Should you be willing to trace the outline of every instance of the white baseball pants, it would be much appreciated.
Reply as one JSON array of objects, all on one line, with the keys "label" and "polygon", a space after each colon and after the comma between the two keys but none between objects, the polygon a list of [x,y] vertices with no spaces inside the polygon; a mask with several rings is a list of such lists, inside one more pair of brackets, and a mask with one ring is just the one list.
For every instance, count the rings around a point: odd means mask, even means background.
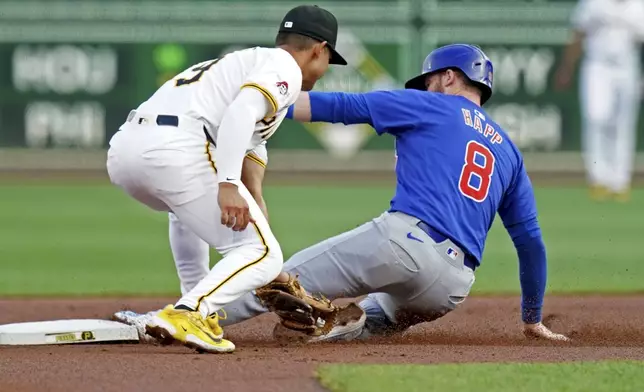
[{"label": "white baseball pants", "polygon": [[[274,280],[282,269],[283,257],[280,247],[258,205],[241,182],[237,184],[240,192],[249,205],[251,217],[255,220],[244,231],[236,232],[220,223],[220,212],[218,204],[218,184],[216,170],[216,153],[206,141],[201,123],[181,116],[178,127],[156,125],[156,115],[137,114],[124,124],[111,140],[108,153],[107,168],[111,181],[135,199],[155,210],[171,212],[190,230],[219,252],[224,257],[193,288],[183,287],[187,291],[177,303],[198,310],[205,317],[245,294]],[[198,279],[202,272],[195,270],[185,282]]]},{"label": "white baseball pants", "polygon": [[614,192],[625,192],[630,186],[636,142],[636,130],[639,101],[639,68],[635,66],[618,66],[594,60],[586,60],[582,65],[580,82],[581,94],[582,128],[582,148],[589,182],[593,185],[602,186]]}]

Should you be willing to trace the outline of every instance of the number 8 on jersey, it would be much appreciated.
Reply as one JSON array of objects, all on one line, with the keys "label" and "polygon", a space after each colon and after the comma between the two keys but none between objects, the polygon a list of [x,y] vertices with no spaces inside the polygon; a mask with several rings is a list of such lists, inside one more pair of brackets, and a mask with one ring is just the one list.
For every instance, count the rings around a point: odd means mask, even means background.
[{"label": "number 8 on jersey", "polygon": [[490,150],[482,144],[472,140],[466,146],[464,162],[459,181],[459,190],[465,196],[477,202],[482,202],[487,198],[494,170],[495,160],[494,156]]}]

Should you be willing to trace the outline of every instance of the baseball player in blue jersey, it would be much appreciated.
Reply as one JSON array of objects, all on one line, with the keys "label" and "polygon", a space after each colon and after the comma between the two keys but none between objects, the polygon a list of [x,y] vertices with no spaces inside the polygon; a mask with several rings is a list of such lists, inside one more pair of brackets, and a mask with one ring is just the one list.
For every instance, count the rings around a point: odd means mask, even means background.
[{"label": "baseball player in blue jersey", "polygon": [[[314,340],[333,340],[403,331],[414,324],[434,320],[453,310],[466,299],[475,280],[475,271],[480,267],[487,234],[498,212],[517,250],[522,292],[522,318],[526,336],[566,342],[567,336],[554,333],[541,323],[543,302],[546,283],[546,250],[542,240],[532,186],[524,167],[522,155],[503,130],[481,107],[492,95],[493,65],[481,49],[472,45],[454,44],[433,50],[424,61],[422,74],[408,81],[402,90],[350,94],[316,92],[302,93],[288,115],[297,121],[371,125],[379,135],[387,133],[396,138],[396,191],[388,211],[361,226],[300,251],[284,264],[281,281],[296,275],[307,292],[320,293],[329,298],[366,296],[358,305],[365,312],[351,322],[335,326],[331,332]],[[233,324],[268,311],[252,292],[225,307],[227,318],[222,324]]]}]

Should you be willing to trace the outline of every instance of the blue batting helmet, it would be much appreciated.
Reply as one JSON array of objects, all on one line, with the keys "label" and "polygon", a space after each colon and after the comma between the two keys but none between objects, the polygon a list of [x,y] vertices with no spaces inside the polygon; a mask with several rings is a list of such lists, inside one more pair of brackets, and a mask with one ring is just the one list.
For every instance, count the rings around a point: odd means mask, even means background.
[{"label": "blue batting helmet", "polygon": [[493,66],[490,60],[478,46],[465,44],[454,44],[441,47],[434,50],[428,55],[424,61],[421,74],[413,78],[406,82],[405,88],[411,89],[426,90],[426,76],[435,72],[452,68],[460,70],[468,77],[470,81],[477,85],[482,90],[481,104],[483,104],[492,96],[493,70]]}]

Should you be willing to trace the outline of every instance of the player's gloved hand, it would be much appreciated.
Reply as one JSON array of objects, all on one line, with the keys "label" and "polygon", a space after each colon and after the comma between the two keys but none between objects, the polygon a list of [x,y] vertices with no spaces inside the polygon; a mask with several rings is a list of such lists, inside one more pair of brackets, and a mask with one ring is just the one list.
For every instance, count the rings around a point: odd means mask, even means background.
[{"label": "player's gloved hand", "polygon": [[237,185],[231,183],[223,182],[219,184],[218,201],[221,212],[221,223],[235,231],[242,231],[247,227],[248,223],[254,221],[250,215],[248,203],[246,201],[239,192]]},{"label": "player's gloved hand", "polygon": [[255,290],[255,294],[264,306],[279,316],[284,327],[312,336],[319,336],[329,333],[335,324],[337,315],[342,309],[332,304],[329,300],[322,297],[315,297],[307,293],[296,277],[290,276],[287,283],[274,281]]},{"label": "player's gloved hand", "polygon": [[571,339],[565,336],[565,335],[552,332],[551,330],[540,322],[539,323],[531,324],[525,323],[524,325],[523,332],[526,337],[533,339],[543,339],[553,341],[558,341],[567,342]]}]

